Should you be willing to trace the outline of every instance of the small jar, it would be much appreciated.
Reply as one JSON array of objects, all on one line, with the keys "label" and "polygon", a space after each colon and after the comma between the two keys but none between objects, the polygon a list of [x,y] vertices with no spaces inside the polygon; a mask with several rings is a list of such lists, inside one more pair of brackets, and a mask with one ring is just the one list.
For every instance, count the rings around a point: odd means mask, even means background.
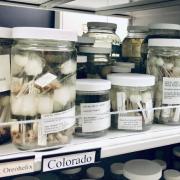
[{"label": "small jar", "polygon": [[106,78],[107,74],[111,72],[111,66],[113,62],[112,62],[110,57],[111,49],[109,48],[105,48],[87,47],[80,47],[79,49],[80,53],[87,56],[87,78],[92,78],[97,79],[97,78],[101,79],[102,78]]},{"label": "small jar", "polygon": [[[107,48],[107,47],[112,49],[112,57],[118,57],[120,56],[120,52],[118,53],[117,54],[116,49],[120,49],[118,48],[114,48],[117,47],[115,46],[120,47],[121,41],[119,37],[116,33],[117,25],[113,23],[95,22],[87,22],[88,32],[82,35],[84,36],[91,37],[95,38],[95,42],[93,46],[94,47],[98,47]],[[113,48],[111,47],[114,46]],[[113,51],[114,49],[115,51]]]},{"label": "small jar", "polygon": [[180,180],[180,172],[176,170],[170,169],[169,169],[165,171],[164,174],[164,179],[167,180]]},{"label": "small jar", "polygon": [[[142,74],[118,73],[108,74],[107,79],[111,81],[112,86],[111,93],[111,109],[114,111],[118,111],[119,115],[117,115],[113,116],[112,123],[112,127],[116,128],[117,129],[135,131],[142,131],[147,130],[151,127],[153,120],[154,116],[152,108],[153,108],[153,87],[155,83],[155,77],[153,76]],[[127,111],[130,110],[133,112],[126,113],[125,111]],[[140,111],[143,109],[148,109],[145,111]]]},{"label": "small jar", "polygon": [[180,171],[180,146],[176,146],[178,147],[173,148],[173,168],[176,170]]},{"label": "small jar", "polygon": [[163,38],[170,38],[168,39],[175,38],[180,38],[180,25],[178,24],[170,24],[162,23],[158,23],[156,24],[151,24],[149,27],[149,32],[145,38],[142,44],[141,49],[141,55],[143,59],[143,62],[145,69],[147,64],[148,46],[148,42],[150,39]]},{"label": "small jar", "polygon": [[112,163],[110,167],[111,173],[111,179],[114,180],[125,180],[125,176],[124,178],[123,173],[124,164],[122,163],[113,163],[113,165]]},{"label": "small jar", "polygon": [[74,168],[72,169],[64,170],[60,172],[61,174],[61,178],[59,179],[68,180],[80,180],[80,179],[82,176],[82,168]]},{"label": "small jar", "polygon": [[115,63],[112,67],[112,73],[131,73],[135,67],[135,64],[134,63],[122,62],[119,62]]},{"label": "small jar", "polygon": [[[180,101],[179,92],[178,88],[180,88],[180,83],[179,79],[180,75],[180,39],[150,39],[148,44],[149,48],[148,56],[147,69],[147,73],[155,76],[156,78],[155,97],[155,107],[168,106],[176,105],[180,105]],[[159,123],[161,123],[169,125],[180,125],[180,109],[178,108],[166,108],[168,109],[156,110],[155,113],[155,120]]]},{"label": "small jar", "polygon": [[77,56],[77,79],[80,79],[87,78],[87,56],[79,56],[81,55]]},{"label": "small jar", "polygon": [[[72,138],[75,122],[75,97],[76,95],[75,90],[76,68],[76,55],[75,42],[77,38],[76,34],[72,32],[57,30],[59,29],[41,28],[18,27],[20,28],[13,28],[13,37],[15,40],[12,50],[12,60],[11,67],[12,71],[11,76],[11,119],[16,122],[20,121],[35,120],[37,121],[33,123],[19,124],[18,123],[13,126],[11,131],[13,142],[18,148],[26,150],[31,149],[35,149],[47,147],[62,146],[65,144],[69,143]],[[69,119],[64,117],[72,117]]]},{"label": "small jar", "polygon": [[[6,122],[9,121],[10,115],[10,53],[11,49],[12,41],[11,29],[9,28],[0,27],[0,110],[0,123]],[[10,129],[10,127],[8,126],[0,126],[0,144],[3,144],[9,142],[11,138]]]},{"label": "small jar", "polygon": [[104,173],[105,175],[104,169],[101,167],[91,167],[87,169],[86,172],[87,177],[93,179],[98,180],[102,180],[104,177]]},{"label": "small jar", "polygon": [[77,95],[76,98],[76,112],[78,117],[76,123],[75,134],[79,136],[90,137],[97,137],[102,136],[106,133],[110,126],[110,99],[109,94],[111,86],[111,85],[110,81],[106,80],[94,79],[78,79],[76,85],[76,91]]},{"label": "small jar", "polygon": [[128,35],[124,40],[122,44],[122,56],[126,61],[135,63],[135,72],[138,73],[144,72],[143,67],[143,62],[141,56],[141,46],[144,39],[148,31],[148,28],[143,26],[129,26],[128,29]]},{"label": "small jar", "polygon": [[162,174],[162,168],[156,163],[148,160],[140,159],[135,159],[137,160],[132,160],[125,163],[123,173],[125,177],[131,180],[159,180],[161,178]]}]

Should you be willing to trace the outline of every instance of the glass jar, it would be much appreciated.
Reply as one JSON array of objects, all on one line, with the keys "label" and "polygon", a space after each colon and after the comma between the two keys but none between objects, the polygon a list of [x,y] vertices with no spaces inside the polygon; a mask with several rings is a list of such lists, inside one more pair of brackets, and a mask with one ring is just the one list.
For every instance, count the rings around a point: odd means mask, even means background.
[{"label": "glass jar", "polygon": [[[156,77],[155,98],[155,107],[167,106],[176,105],[180,105],[180,100],[179,93],[180,93],[178,89],[180,87],[179,83],[180,71],[180,39],[150,39],[148,44],[149,48],[147,66],[147,73],[150,74],[154,75]],[[170,125],[180,125],[180,112],[179,108],[167,108],[169,109],[156,110],[155,113],[155,118],[158,123],[162,123]]]},{"label": "glass jar", "polygon": [[124,40],[122,44],[122,56],[126,61],[135,63],[135,71],[136,73],[140,73],[144,72],[143,67],[143,62],[141,56],[141,46],[144,39],[148,31],[148,28],[143,26],[129,26],[128,29],[128,35]]},{"label": "glass jar", "polygon": [[122,62],[119,62],[115,63],[112,67],[112,73],[131,73],[135,67],[135,63]]},{"label": "glass jar", "polygon": [[148,47],[148,43],[149,39],[164,38],[180,38],[180,25],[176,24],[169,24],[163,23],[159,23],[157,24],[153,24],[149,26],[149,32],[147,36],[145,38],[142,44],[141,49],[141,55],[143,59],[144,68],[146,69],[147,65],[147,61]]},{"label": "glass jar", "polygon": [[179,180],[180,178],[180,172],[176,170],[170,169],[169,169],[165,171],[164,174],[164,179],[167,180]]},{"label": "glass jar", "polygon": [[123,172],[124,164],[122,163],[115,163],[111,164],[111,168],[110,166],[111,172],[111,179],[114,180],[123,180],[127,179],[123,176]]},{"label": "glass jar", "polygon": [[76,112],[79,117],[77,119],[76,123],[75,134],[79,136],[90,137],[97,137],[102,136],[106,133],[110,126],[110,106],[109,91],[111,87],[111,85],[110,81],[106,80],[94,79],[78,79],[76,85],[76,94],[77,92],[76,101]]},{"label": "glass jar", "polygon": [[[154,115],[152,108],[153,108],[153,87],[155,83],[155,77],[153,76],[142,74],[118,73],[108,74],[107,79],[111,81],[112,86],[111,91],[111,109],[114,111],[118,111],[119,115],[117,115],[113,116],[112,121],[112,127],[123,130],[139,131],[148,130],[151,126],[153,121]],[[127,113],[124,111],[128,111],[129,109],[131,112]],[[142,111],[142,109],[147,109],[146,111]]]},{"label": "glass jar", "polygon": [[162,168],[156,163],[149,160],[141,159],[136,159],[134,160],[133,160],[126,162],[124,166],[123,173],[125,177],[131,180],[146,180],[144,179],[153,180],[159,180],[161,178],[162,174]]},{"label": "glass jar", "polygon": [[87,56],[79,56],[81,55],[77,56],[77,79],[87,78]]},{"label": "glass jar", "polygon": [[[34,149],[53,146],[62,146],[71,140],[75,122],[75,97],[76,61],[76,55],[75,42],[77,38],[76,34],[70,32],[47,28],[27,28],[20,27],[18,28],[13,28],[13,37],[15,40],[12,51],[11,96],[11,120],[16,122],[21,121],[21,124],[15,124],[12,128],[12,136],[13,142],[19,149]],[[22,121],[26,121],[29,120],[37,120],[34,122],[26,123],[22,124]]]},{"label": "glass jar", "polygon": [[[11,36],[12,37],[11,33],[11,29],[9,28],[0,27],[0,123],[6,122],[9,121],[10,115],[10,54],[12,42]],[[0,126],[0,144],[6,143],[10,141],[11,137],[10,132],[10,127],[8,126]]]},{"label": "glass jar", "polygon": [[104,169],[101,167],[97,167],[99,166],[95,167],[91,167],[86,170],[86,174],[88,178],[91,178],[97,180],[102,180],[104,177],[104,173],[105,175]]},{"label": "glass jar", "polygon": [[110,57],[111,49],[109,48],[104,48],[86,47],[80,47],[79,50],[82,53],[87,56],[87,78],[92,78],[99,79],[103,78],[106,79],[107,73],[108,75],[111,71],[111,64],[112,66],[113,62]]},{"label": "glass jar", "polygon": [[[116,33],[117,25],[113,23],[95,22],[87,22],[88,32],[82,35],[84,36],[91,37],[95,38],[95,42],[93,46],[94,47],[108,48],[112,48],[112,57],[119,57],[120,55],[120,51],[118,54],[115,50],[120,48],[115,48],[116,46],[120,47],[121,41],[119,37]],[[113,49],[112,47],[113,45]]]}]

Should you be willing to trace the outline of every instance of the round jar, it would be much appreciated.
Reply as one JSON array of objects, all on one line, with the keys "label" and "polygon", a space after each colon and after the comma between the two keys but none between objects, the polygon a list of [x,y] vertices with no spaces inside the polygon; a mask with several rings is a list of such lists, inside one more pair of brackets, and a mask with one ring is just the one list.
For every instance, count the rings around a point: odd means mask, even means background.
[{"label": "round jar", "polygon": [[[148,44],[149,48],[147,66],[147,73],[155,76],[156,78],[155,97],[155,107],[178,105],[180,105],[180,101],[178,88],[180,87],[179,83],[180,71],[180,39],[150,39]],[[176,108],[172,109],[168,108],[169,109],[156,110],[155,113],[155,119],[158,123],[162,123],[170,125],[180,125],[180,109]]]},{"label": "round jar", "polygon": [[[115,49],[119,49],[121,42],[120,38],[119,37],[116,33],[117,25],[113,23],[95,22],[87,22],[88,32],[82,35],[84,36],[91,37],[95,38],[95,42],[93,46],[94,47],[111,48],[112,48],[112,57],[119,57],[120,55],[120,51],[118,54]],[[114,48],[117,46],[118,46],[117,48]],[[114,46],[114,47],[113,49],[112,46]],[[116,51],[113,51],[114,50]]]},{"label": "round jar", "polygon": [[180,172],[176,170],[170,169],[168,171],[167,169],[164,173],[164,179],[167,180],[179,180],[180,178]]},{"label": "round jar", "polygon": [[123,173],[124,164],[122,163],[113,163],[113,165],[112,163],[110,167],[111,173],[111,179],[114,180],[125,180],[125,176],[124,178]]},{"label": "round jar", "polygon": [[80,180],[80,179],[82,175],[82,168],[74,168],[72,169],[64,170],[60,172],[61,176],[60,179],[65,180]]},{"label": "round jar", "polygon": [[160,23],[156,24],[151,24],[149,27],[149,32],[147,36],[145,38],[142,44],[141,49],[141,55],[143,59],[144,68],[146,68],[147,62],[148,46],[148,42],[150,39],[163,38],[180,38],[180,25],[178,24],[169,24],[163,23]]},{"label": "round jar", "polygon": [[[113,74],[108,74],[107,79],[111,81],[112,86],[111,91],[111,109],[114,111],[118,111],[119,114],[113,116],[112,121],[112,127],[123,130],[140,131],[148,130],[151,126],[153,121],[154,116],[152,108],[153,108],[153,87],[155,83],[155,77],[153,76],[142,74],[115,73]],[[124,111],[128,111],[129,109],[131,112],[127,113]],[[146,111],[142,111],[142,109],[147,109]]]},{"label": "round jar", "polygon": [[111,86],[111,85],[110,81],[106,80],[94,79],[78,79],[76,83],[76,112],[79,117],[77,118],[76,123],[75,134],[79,136],[90,137],[97,137],[102,136],[106,133],[110,126],[110,102],[109,93]]},{"label": "round jar", "polygon": [[86,170],[86,173],[87,177],[93,179],[98,180],[102,180],[104,177],[104,173],[105,175],[104,169],[101,167],[97,167],[99,166],[95,167],[91,167]]},{"label": "round jar", "polygon": [[164,161],[160,159],[156,159],[152,161],[160,165],[163,171],[166,170],[167,166],[167,163]]},{"label": "round jar", "polygon": [[106,78],[107,74],[109,74],[111,71],[111,66],[113,62],[111,61],[110,57],[111,49],[109,48],[105,48],[87,47],[80,47],[79,50],[80,53],[87,56],[87,78],[91,78],[96,79]]},{"label": "round jar", "polygon": [[132,180],[159,180],[161,178],[162,174],[162,168],[156,163],[148,160],[140,159],[135,159],[137,160],[132,160],[125,163],[123,171],[124,176],[129,179]]},{"label": "round jar", "polygon": [[[15,40],[12,50],[12,60],[11,67],[12,71],[11,80],[11,117],[13,121],[17,121],[38,120],[33,123],[19,124],[13,126],[11,134],[12,134],[13,143],[20,149],[33,149],[56,146],[62,146],[71,140],[75,122],[75,97],[76,61],[76,55],[75,42],[77,38],[76,34],[72,32],[57,30],[59,29],[41,28],[18,27],[20,28],[14,28],[12,33]],[[67,120],[66,116],[71,118]],[[58,119],[62,121],[57,121]]]},{"label": "round jar", "polygon": [[148,28],[143,26],[129,26],[128,29],[128,35],[124,40],[122,44],[122,56],[126,61],[135,63],[135,72],[138,73],[144,72],[143,67],[143,62],[141,56],[141,46],[144,39],[148,31]]},{"label": "round jar", "polygon": [[119,62],[115,63],[112,67],[112,73],[131,73],[135,67],[135,64],[134,63],[122,62]]},{"label": "round jar", "polygon": [[[9,28],[0,27],[0,110],[0,123],[6,122],[9,121],[10,116],[10,53],[11,49],[12,41],[11,29]],[[8,126],[0,126],[0,144],[6,143],[10,141],[11,137],[10,132],[10,127]]]}]

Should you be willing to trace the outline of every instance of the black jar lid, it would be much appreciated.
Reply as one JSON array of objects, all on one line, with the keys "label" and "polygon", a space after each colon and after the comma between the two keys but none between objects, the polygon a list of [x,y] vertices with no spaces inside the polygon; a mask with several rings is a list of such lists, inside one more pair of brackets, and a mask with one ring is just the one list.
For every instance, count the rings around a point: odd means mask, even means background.
[{"label": "black jar lid", "polygon": [[96,29],[97,27],[97,29],[108,30],[116,30],[117,28],[117,24],[112,23],[98,22],[88,22],[87,25],[88,28],[92,28]]}]

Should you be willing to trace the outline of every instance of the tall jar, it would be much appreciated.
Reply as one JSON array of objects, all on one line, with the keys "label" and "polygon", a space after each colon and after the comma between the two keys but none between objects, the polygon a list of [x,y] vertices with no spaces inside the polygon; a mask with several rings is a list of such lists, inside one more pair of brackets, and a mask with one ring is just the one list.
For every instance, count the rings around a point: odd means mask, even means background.
[{"label": "tall jar", "polygon": [[[10,115],[10,51],[12,43],[12,41],[11,37],[12,37],[11,33],[11,29],[9,28],[0,27],[0,123],[3,123],[9,121]],[[4,126],[0,125],[0,144],[7,143],[11,138],[10,131],[10,127],[8,126]]]},{"label": "tall jar", "polygon": [[169,24],[163,23],[160,23],[156,24],[151,24],[149,27],[149,32],[145,38],[142,44],[141,49],[141,55],[143,59],[143,62],[146,69],[147,63],[148,46],[148,42],[150,39],[163,38],[180,38],[180,25],[178,24]]},{"label": "tall jar", "polygon": [[[71,140],[75,122],[75,97],[76,61],[76,55],[75,42],[77,38],[76,34],[72,32],[57,30],[59,29],[41,28],[20,27],[18,28],[14,28],[12,33],[15,40],[12,50],[12,61],[11,65],[12,69],[11,80],[12,78],[11,87],[11,119],[16,122],[20,121],[20,124],[15,124],[12,128],[12,136],[13,142],[19,149],[34,149],[46,147],[62,146]],[[22,121],[26,121],[29,120],[37,120],[34,122],[29,122],[22,124]]]},{"label": "tall jar", "polygon": [[[151,126],[153,121],[154,115],[152,110],[153,106],[153,89],[155,82],[155,77],[153,76],[142,74],[118,73],[108,74],[107,79],[111,81],[112,86],[111,91],[111,108],[113,111],[117,111],[120,113],[117,115],[113,116],[112,121],[112,127],[118,129],[122,130],[135,131],[142,131],[150,129]],[[146,111],[142,111],[142,109],[147,109]],[[127,111],[129,110],[132,112],[126,112],[128,113],[124,112]]]},{"label": "tall jar", "polygon": [[76,85],[77,94],[76,101],[76,112],[78,117],[76,123],[75,133],[77,136],[90,137],[97,137],[102,136],[106,133],[110,126],[110,102],[109,93],[111,86],[111,85],[110,81],[106,80],[98,79],[78,79]]},{"label": "tall jar", "polygon": [[[147,66],[147,73],[150,74],[154,75],[156,77],[155,98],[155,107],[169,106],[176,105],[180,105],[180,99],[179,95],[180,81],[179,79],[180,75],[180,39],[150,39],[148,44],[149,48]],[[170,125],[180,125],[180,108],[166,108],[168,109],[156,110],[155,113],[155,118],[158,123],[162,123]]]},{"label": "tall jar", "polygon": [[[82,35],[84,36],[91,37],[95,38],[95,42],[93,46],[94,47],[108,48],[112,48],[112,57],[118,57],[120,56],[120,52],[121,51],[117,52],[117,49],[121,49],[118,47],[120,47],[121,41],[119,37],[116,33],[117,27],[117,25],[113,23],[97,22],[87,22],[88,32]],[[113,45],[113,49],[112,47]]]},{"label": "tall jar", "polygon": [[143,26],[128,26],[128,35],[124,40],[122,44],[122,56],[124,59],[125,60],[129,62],[135,63],[135,72],[138,73],[143,73],[144,71],[143,66],[143,62],[141,56],[141,46],[144,39],[148,32],[148,28]]},{"label": "tall jar", "polygon": [[104,78],[102,79],[106,79],[108,73],[109,74],[111,71],[111,66],[113,62],[112,62],[110,57],[111,49],[112,48],[105,48],[87,47],[80,47],[79,49],[80,53],[87,56],[87,78],[99,79]]}]

